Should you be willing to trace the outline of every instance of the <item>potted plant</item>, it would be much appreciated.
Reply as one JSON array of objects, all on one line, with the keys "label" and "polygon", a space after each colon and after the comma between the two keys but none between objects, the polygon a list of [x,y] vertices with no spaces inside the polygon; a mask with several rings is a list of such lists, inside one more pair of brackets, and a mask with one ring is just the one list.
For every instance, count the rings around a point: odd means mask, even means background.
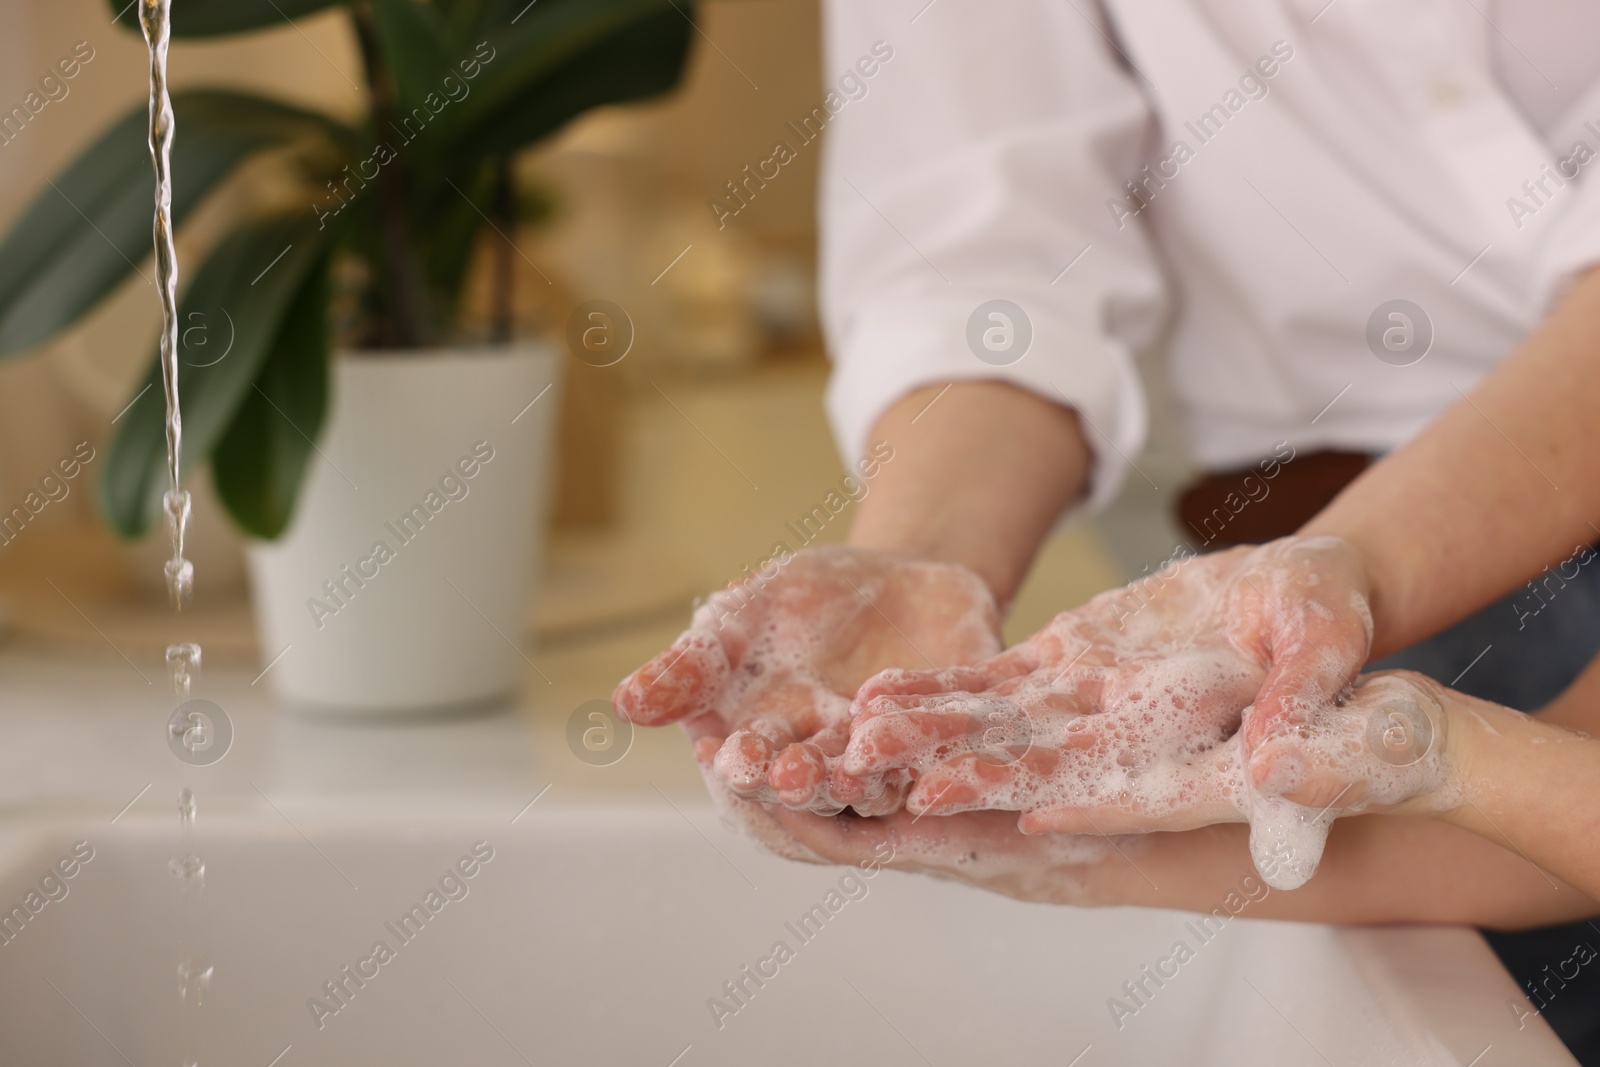
[{"label": "potted plant", "polygon": [[[551,346],[514,340],[511,294],[519,206],[511,158],[590,107],[662,94],[679,81],[693,27],[689,0],[180,0],[171,14],[175,38],[255,31],[322,8],[342,8],[361,50],[367,91],[366,112],[354,123],[257,95],[215,88],[174,92],[173,216],[176,227],[238,166],[267,152],[290,160],[299,182],[283,208],[238,222],[187,275],[179,324],[201,321],[232,338],[222,359],[184,359],[180,378],[185,472],[209,468],[218,499],[248,536],[256,613],[276,688],[299,702],[357,708],[436,706],[488,698],[512,688],[526,666],[519,646],[529,599],[559,360]],[[0,245],[0,357],[31,351],[89,311],[135,268],[123,251],[148,247],[153,191],[142,104],[106,131],[40,193]],[[136,538],[160,520],[165,448],[162,393],[155,365],[121,418],[102,470],[101,509],[117,533]],[[490,325],[474,337],[459,316],[469,265],[481,241],[495,244]]]}]

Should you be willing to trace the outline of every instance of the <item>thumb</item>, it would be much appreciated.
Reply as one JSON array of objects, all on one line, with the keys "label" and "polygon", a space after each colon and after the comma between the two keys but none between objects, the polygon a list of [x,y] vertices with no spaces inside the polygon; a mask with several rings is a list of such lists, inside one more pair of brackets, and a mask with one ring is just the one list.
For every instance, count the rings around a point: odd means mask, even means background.
[{"label": "thumb", "polygon": [[[1281,601],[1270,605],[1266,649],[1271,662],[1254,704],[1243,714],[1243,734],[1251,782],[1259,787],[1294,771],[1293,762],[1298,758],[1292,740],[1318,709],[1332,705],[1353,684],[1368,655],[1370,644],[1370,617],[1363,597],[1351,590],[1344,605],[1330,605],[1308,598],[1291,606]],[[1290,743],[1267,746],[1268,740],[1286,738]]]}]

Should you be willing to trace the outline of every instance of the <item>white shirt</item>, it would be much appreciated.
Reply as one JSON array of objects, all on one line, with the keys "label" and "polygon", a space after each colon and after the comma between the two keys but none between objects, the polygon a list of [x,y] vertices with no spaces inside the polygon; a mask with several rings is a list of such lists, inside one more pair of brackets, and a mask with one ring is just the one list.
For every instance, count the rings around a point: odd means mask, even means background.
[{"label": "white shirt", "polygon": [[[1148,418],[1132,356],[1162,341],[1195,461],[1218,470],[1268,457],[1277,443],[1378,451],[1398,446],[1461,396],[1537,325],[1575,273],[1600,258],[1600,133],[1600,4],[1583,0],[1027,0],[826,0],[826,80],[830,86],[821,193],[823,322],[835,366],[827,407],[843,452],[857,457],[883,409],[915,387],[956,380],[1001,378],[1081,411],[1095,455],[1090,503],[1108,501],[1143,442]],[[979,305],[999,297],[1022,307],[1034,334],[1025,356],[1003,367],[978,359],[968,342],[968,320]],[[1432,346],[1418,362],[1379,359],[1367,342],[1369,318],[1392,299],[1413,301],[1432,323]],[[1383,329],[1403,348],[1405,322],[1380,316]]]}]

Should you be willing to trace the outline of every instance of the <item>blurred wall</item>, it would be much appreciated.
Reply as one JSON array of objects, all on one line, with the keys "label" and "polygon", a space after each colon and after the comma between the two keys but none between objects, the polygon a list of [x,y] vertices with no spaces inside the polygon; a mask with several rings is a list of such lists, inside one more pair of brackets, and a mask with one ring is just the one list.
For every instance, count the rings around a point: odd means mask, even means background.
[{"label": "blurred wall", "polygon": [[[696,36],[689,74],[680,94],[668,101],[601,116],[576,125],[561,139],[563,145],[583,142],[593,127],[616,120],[641,153],[685,184],[703,209],[705,200],[723,193],[724,183],[738,176],[742,168],[767,158],[776,139],[791,138],[783,124],[809,113],[821,100],[819,12],[816,0],[728,0],[701,4],[701,32]],[[816,152],[804,152],[730,224],[761,239],[810,241],[813,234]]]}]

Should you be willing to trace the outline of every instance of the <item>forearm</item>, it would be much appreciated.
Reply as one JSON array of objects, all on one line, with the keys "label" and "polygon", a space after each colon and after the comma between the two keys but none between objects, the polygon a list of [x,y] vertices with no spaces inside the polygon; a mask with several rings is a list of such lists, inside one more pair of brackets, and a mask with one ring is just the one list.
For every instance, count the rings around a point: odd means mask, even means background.
[{"label": "forearm", "polygon": [[1597,656],[1571,685],[1561,695],[1536,713],[1540,721],[1574,730],[1600,735],[1600,656]]},{"label": "forearm", "polygon": [[1105,901],[1206,912],[1242,898],[1249,901],[1241,913],[1247,917],[1357,925],[1404,922],[1455,923],[1512,929],[1562,922],[1600,913],[1600,905],[1574,888],[1552,880],[1515,853],[1470,832],[1431,818],[1384,815],[1340,819],[1334,826],[1317,872],[1305,886],[1292,891],[1270,891],[1254,869],[1247,844],[1249,828],[1241,824],[1221,824],[1178,834],[1153,836],[1149,850],[1135,844],[1123,846],[1137,870],[1122,862]]},{"label": "forearm", "polygon": [[1600,269],[1581,277],[1551,316],[1504,363],[1418,437],[1371,468],[1303,529],[1302,533],[1340,535],[1362,551],[1372,577],[1372,606],[1375,619],[1374,657],[1402,648],[1460,619],[1596,538],[1600,509],[1600,481],[1592,477],[1592,458],[1600,445],[1600,358]]},{"label": "forearm", "polygon": [[[1531,869],[1535,866],[1600,900],[1600,742],[1552,720],[1592,724],[1594,707],[1578,708],[1566,697],[1543,716],[1529,716],[1488,703],[1457,695],[1449,708],[1450,756],[1460,780],[1461,801],[1441,819],[1499,845]],[[1594,698],[1600,672],[1592,667],[1574,691]]]},{"label": "forearm", "polygon": [[1062,512],[1085,491],[1090,456],[1075,412],[1017,387],[997,382],[965,382],[916,390],[893,405],[876,424],[872,435],[895,448],[895,462],[884,467],[870,495],[860,503],[849,539],[853,545],[966,565],[983,577],[1004,609],[1014,595],[1043,539]]}]

